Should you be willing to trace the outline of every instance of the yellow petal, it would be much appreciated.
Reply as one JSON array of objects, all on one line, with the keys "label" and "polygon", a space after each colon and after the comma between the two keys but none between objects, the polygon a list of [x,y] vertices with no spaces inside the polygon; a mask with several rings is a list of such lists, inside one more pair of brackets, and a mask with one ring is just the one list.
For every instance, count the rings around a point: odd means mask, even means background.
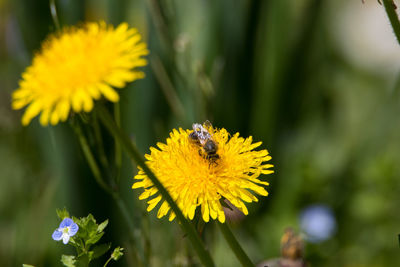
[{"label": "yellow petal", "polygon": [[210,217],[209,208],[208,204],[204,203],[201,207],[202,217],[204,221],[204,222],[208,222]]},{"label": "yellow petal", "polygon": [[99,83],[97,86],[100,92],[109,100],[113,102],[115,102],[119,101],[119,96],[114,89],[110,87],[110,86],[103,83]]},{"label": "yellow petal", "polygon": [[50,122],[52,125],[56,125],[59,121],[60,119],[60,115],[58,111],[57,110],[53,110],[53,112],[51,114],[50,118]]},{"label": "yellow petal", "polygon": [[147,202],[148,205],[149,203],[149,205],[147,209],[148,212],[155,208],[156,206],[160,201],[162,197],[161,196],[161,195]]},{"label": "yellow petal", "polygon": [[32,119],[32,118],[38,115],[42,108],[42,106],[39,101],[34,101],[36,102],[31,103],[25,112],[22,118],[22,124],[27,126]]},{"label": "yellow petal", "polygon": [[165,200],[159,209],[158,213],[157,214],[157,218],[160,218],[166,215],[168,212],[170,208],[167,202]]},{"label": "yellow petal", "polygon": [[51,111],[48,107],[47,109],[44,109],[41,114],[40,119],[40,121],[39,119],[41,125],[46,126],[48,125],[51,113]]}]

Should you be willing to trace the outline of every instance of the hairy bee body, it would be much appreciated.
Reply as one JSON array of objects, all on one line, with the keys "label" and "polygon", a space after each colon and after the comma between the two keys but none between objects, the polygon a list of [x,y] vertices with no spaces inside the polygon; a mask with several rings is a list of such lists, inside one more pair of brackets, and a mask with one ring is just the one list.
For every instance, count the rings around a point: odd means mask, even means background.
[{"label": "hairy bee body", "polygon": [[204,150],[206,154],[206,158],[212,163],[215,163],[217,159],[221,158],[218,156],[217,151],[218,148],[216,143],[212,140],[209,140],[204,144],[203,149]]},{"label": "hairy bee body", "polygon": [[218,147],[217,143],[214,141],[212,136],[209,132],[206,127],[210,128],[211,130],[211,122],[207,121],[202,125],[198,123],[194,123],[192,126],[193,128],[193,132],[189,134],[189,138],[191,142],[199,146],[199,154],[203,157],[209,160],[210,164],[216,164],[216,162],[220,157],[217,153]]}]

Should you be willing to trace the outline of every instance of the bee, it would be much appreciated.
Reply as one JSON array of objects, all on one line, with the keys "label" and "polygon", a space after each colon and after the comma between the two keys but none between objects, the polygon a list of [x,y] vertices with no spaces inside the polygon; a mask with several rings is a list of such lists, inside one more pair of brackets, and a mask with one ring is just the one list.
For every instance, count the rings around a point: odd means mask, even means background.
[{"label": "bee", "polygon": [[206,129],[213,129],[211,124],[207,119],[203,124],[195,123],[192,125],[193,131],[189,136],[190,141],[200,147],[199,152],[200,155],[210,161],[210,165],[215,163],[220,158],[217,152],[218,148],[217,144],[213,139],[212,134]]},{"label": "bee", "polygon": [[304,243],[300,235],[295,233],[293,229],[289,227],[290,228],[286,228],[284,234],[281,239],[281,254],[283,258],[294,260],[302,258],[304,253]]}]

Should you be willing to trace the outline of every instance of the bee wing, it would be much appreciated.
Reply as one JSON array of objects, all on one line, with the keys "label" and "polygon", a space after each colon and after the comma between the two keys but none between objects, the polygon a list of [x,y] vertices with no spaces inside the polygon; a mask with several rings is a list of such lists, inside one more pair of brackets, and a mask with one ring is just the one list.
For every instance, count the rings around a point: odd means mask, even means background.
[{"label": "bee wing", "polygon": [[214,133],[214,129],[210,121],[208,120],[207,120],[203,123],[203,127],[208,131],[211,136],[211,139]]},{"label": "bee wing", "polygon": [[203,124],[203,126],[209,130],[209,129],[213,128],[213,127],[210,121],[208,120],[206,120]]}]

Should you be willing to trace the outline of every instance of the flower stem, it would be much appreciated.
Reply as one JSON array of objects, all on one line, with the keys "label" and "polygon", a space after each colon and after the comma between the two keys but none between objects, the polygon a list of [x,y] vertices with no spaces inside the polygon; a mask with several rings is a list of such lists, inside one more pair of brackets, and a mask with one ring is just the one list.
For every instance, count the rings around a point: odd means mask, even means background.
[{"label": "flower stem", "polygon": [[82,131],[80,125],[77,125],[73,123],[71,124],[74,130],[77,135],[82,149],[85,157],[87,160],[90,168],[93,174],[96,181],[102,189],[104,189],[107,193],[111,194],[113,193],[109,187],[104,181],[102,178],[101,172],[99,167],[91,150],[90,149],[88,142]]},{"label": "flower stem", "polygon": [[218,223],[219,228],[223,235],[225,239],[228,243],[230,247],[235,254],[238,260],[241,262],[242,266],[254,266],[254,264],[253,264],[236,239],[226,223],[219,223],[218,221],[217,225]]},{"label": "flower stem", "polygon": [[[136,240],[140,240],[140,238],[136,232],[134,226],[135,225],[132,220],[130,216],[127,208],[125,203],[120,196],[118,192],[112,190],[108,184],[104,182],[104,181],[99,167],[91,150],[87,140],[85,136],[82,131],[81,126],[71,122],[71,124],[74,130],[77,135],[85,157],[88,162],[90,168],[96,181],[103,190],[112,196],[118,207],[129,228],[134,244]],[[141,262],[137,253],[134,248],[134,256],[138,263],[142,266]],[[141,247],[139,242],[140,249]]]},{"label": "flower stem", "polygon": [[388,17],[393,29],[395,35],[400,45],[400,24],[398,16],[395,10],[396,8],[395,4],[394,4],[393,0],[383,0],[383,4]]},{"label": "flower stem", "polygon": [[[119,142],[115,142],[115,161],[116,171],[115,180],[117,184],[119,183],[121,171],[122,163],[122,154],[121,145]],[[121,119],[120,110],[120,106],[119,102],[118,102],[114,104],[114,115],[115,121],[117,126],[120,127]]]},{"label": "flower stem", "polygon": [[190,224],[184,216],[181,211],[168,192],[150,169],[145,163],[144,159],[138,151],[136,147],[132,143],[127,135],[116,125],[108,111],[104,106],[99,106],[98,109],[100,117],[103,123],[114,136],[117,142],[120,142],[128,154],[143,170],[147,175],[154,185],[158,190],[162,196],[167,202],[175,214],[183,229],[186,233],[199,257],[204,266],[214,266],[213,261],[209,253],[206,249],[203,243],[200,238],[197,234],[195,229],[192,224]]},{"label": "flower stem", "polygon": [[95,113],[93,113],[93,124],[92,122],[93,128],[94,136],[98,151],[99,160],[102,166],[108,169],[109,169],[108,162],[103,144],[104,144],[99,123],[97,114]]},{"label": "flower stem", "polygon": [[111,255],[110,257],[105,263],[103,266],[104,267],[106,267],[108,264],[112,259]]}]

